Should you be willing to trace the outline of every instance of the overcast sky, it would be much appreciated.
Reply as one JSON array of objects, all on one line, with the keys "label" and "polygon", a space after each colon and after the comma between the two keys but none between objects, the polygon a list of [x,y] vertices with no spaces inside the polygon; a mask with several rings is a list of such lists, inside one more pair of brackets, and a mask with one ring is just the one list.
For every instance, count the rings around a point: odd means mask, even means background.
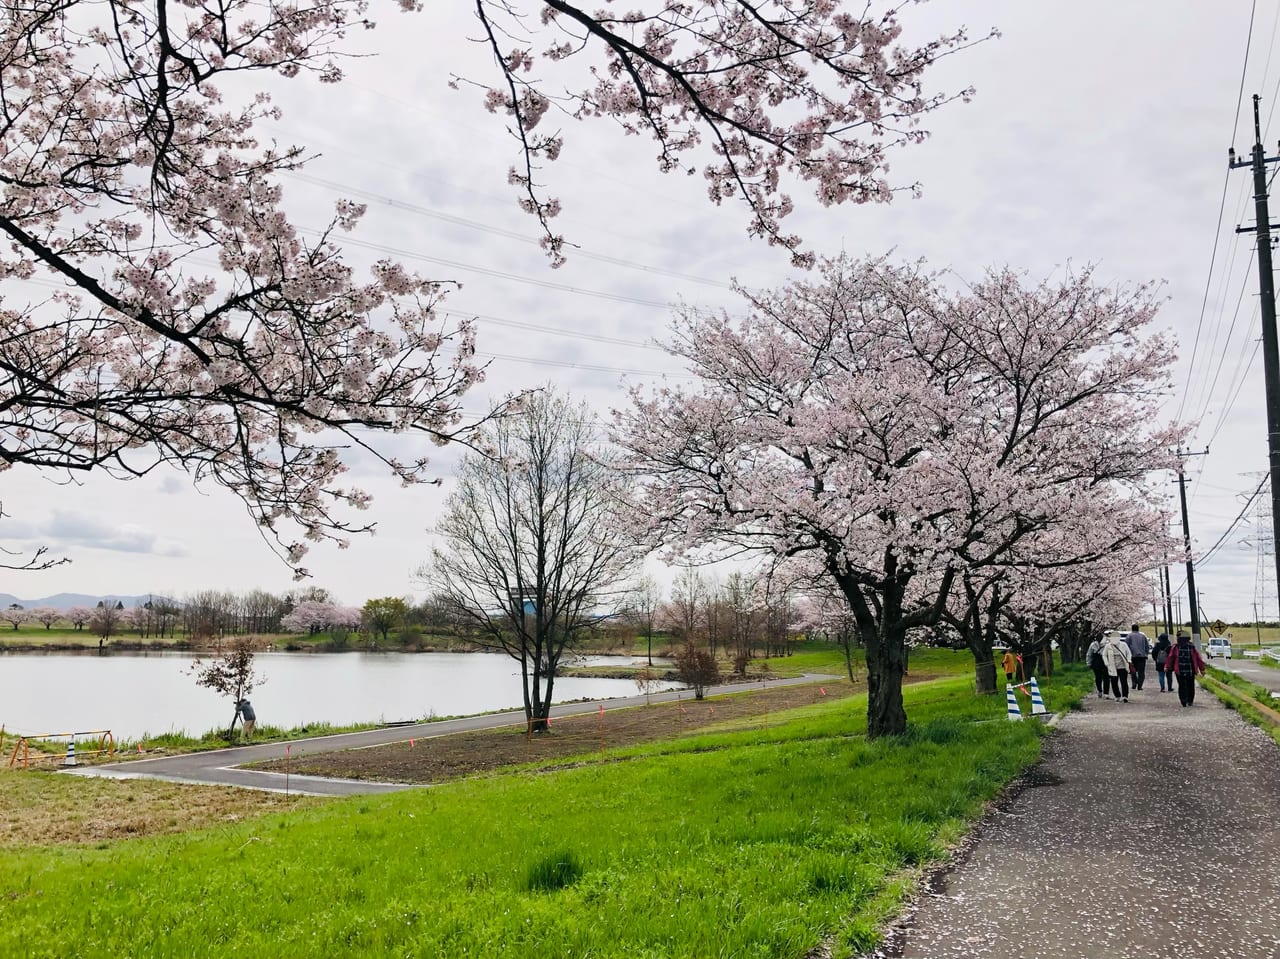
[{"label": "overcast sky", "polygon": [[[1168,300],[1160,319],[1182,343],[1179,385],[1165,412],[1202,422],[1193,448],[1211,450],[1190,465],[1191,525],[1196,552],[1207,553],[1236,518],[1267,464],[1253,243],[1232,230],[1252,218],[1247,170],[1225,175],[1228,145],[1245,154],[1253,141],[1248,96],[1262,94],[1264,124],[1280,90],[1280,55],[1272,59],[1280,0],[1258,2],[1240,96],[1251,9],[1250,2],[975,1],[906,8],[907,37],[921,42],[962,23],[979,35],[996,26],[1003,36],[946,60],[928,76],[933,90],[976,86],[977,97],[926,118],[931,140],[895,155],[892,178],[903,186],[919,181],[924,195],[883,206],[825,209],[797,187],[797,212],[786,224],[820,253],[895,253],[970,277],[1005,263],[1038,277],[1090,262],[1107,282],[1164,281]],[[271,84],[285,117],[269,131],[281,141],[308,146],[320,156],[285,182],[287,202],[299,226],[319,227],[343,194],[370,205],[348,248],[350,261],[364,265],[390,253],[423,274],[464,284],[446,300],[448,312],[479,317],[480,351],[491,358],[487,381],[464,404],[475,413],[506,391],[550,382],[593,404],[602,413],[623,401],[625,385],[683,371],[652,342],[664,336],[673,301],[737,311],[730,278],[756,288],[780,284],[793,276],[786,254],[746,237],[743,208],[708,204],[700,179],[658,174],[650,141],[626,137],[608,122],[564,123],[566,149],[543,178],[565,206],[558,225],[581,250],[562,270],[550,269],[505,177],[516,153],[501,118],[484,112],[479,91],[447,87],[451,72],[484,80],[494,75],[465,6],[430,3],[424,13],[406,16],[375,3],[380,29],[354,37],[372,57],[347,63],[348,81],[324,88],[305,80]],[[238,499],[215,487],[196,489],[182,473],[161,471],[129,484],[92,477],[77,484],[14,469],[4,475],[2,545],[20,549],[41,543],[75,562],[49,571],[0,575],[0,591],[30,598],[62,591],[110,594],[291,587],[290,573],[263,543]],[[357,458],[351,472],[376,498],[367,518],[379,524],[377,536],[358,538],[348,550],[316,546],[306,560],[316,583],[355,605],[374,595],[409,595],[458,454],[431,448],[443,485],[402,490]],[[1239,525],[1196,575],[1208,617],[1251,618],[1253,602],[1277,617],[1273,563],[1266,559],[1263,594],[1253,523]],[[1279,115],[1263,134],[1276,150]]]}]

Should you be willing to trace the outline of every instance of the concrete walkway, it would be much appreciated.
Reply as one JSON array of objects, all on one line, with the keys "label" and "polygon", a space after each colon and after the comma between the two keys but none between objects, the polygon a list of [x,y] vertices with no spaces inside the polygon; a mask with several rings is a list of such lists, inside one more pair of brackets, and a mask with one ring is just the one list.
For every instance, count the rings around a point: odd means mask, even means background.
[{"label": "concrete walkway", "polygon": [[1260,730],[1247,725],[1202,687],[1192,708],[1181,708],[1176,693],[1159,693],[1153,680],[1125,704],[1089,697],[1084,712],[1066,715],[1024,790],[987,816],[953,872],[940,878],[878,955],[923,959],[966,957],[973,959],[1127,959],[1271,957],[1280,955],[1280,751]]},{"label": "concrete walkway", "polygon": [[[232,748],[81,767],[66,772],[76,775],[121,778],[145,778],[240,787],[315,795],[351,795],[379,793],[417,787],[402,784],[293,775],[287,778],[283,773],[237,768],[245,764],[286,758],[286,746],[293,757],[431,738],[462,732],[525,725],[524,712],[519,710],[404,726],[384,727],[366,731]],[[602,706],[608,711],[692,697],[687,689],[624,698],[563,704],[551,708],[553,718],[596,712]],[[817,682],[834,678],[826,675],[807,675],[797,678],[720,685],[709,689],[706,695],[712,695]]]}]

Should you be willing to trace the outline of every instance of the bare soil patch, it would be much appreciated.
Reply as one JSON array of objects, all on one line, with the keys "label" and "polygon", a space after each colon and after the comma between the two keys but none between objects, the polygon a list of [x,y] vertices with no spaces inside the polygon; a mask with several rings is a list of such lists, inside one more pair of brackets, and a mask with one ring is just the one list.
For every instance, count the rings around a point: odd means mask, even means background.
[{"label": "bare soil patch", "polygon": [[[751,690],[698,701],[691,699],[554,719],[548,732],[531,735],[518,726],[408,741],[376,747],[296,756],[290,760],[290,772],[297,774],[424,784],[441,782],[521,764],[585,754],[601,750],[671,738],[727,722],[749,720],[767,724],[769,714],[829,699],[848,697],[864,689],[841,679],[825,683]],[[284,761],[272,761],[254,767],[284,772]]]}]

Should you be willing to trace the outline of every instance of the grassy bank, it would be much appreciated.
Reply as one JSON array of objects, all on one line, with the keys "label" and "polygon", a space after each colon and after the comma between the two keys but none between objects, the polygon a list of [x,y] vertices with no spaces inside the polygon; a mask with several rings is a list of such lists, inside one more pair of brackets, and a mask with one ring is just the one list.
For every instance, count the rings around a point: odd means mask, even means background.
[{"label": "grassy bank", "polygon": [[[19,957],[191,957],[236,954],[296,956],[413,956],[629,959],[741,957],[798,959],[828,940],[838,957],[871,944],[882,920],[896,908],[920,865],[940,855],[998,790],[1039,755],[1040,723],[1006,723],[1002,699],[974,697],[964,677],[906,689],[912,731],[899,740],[866,742],[864,697],[822,702],[773,717],[768,728],[730,729],[654,743],[557,768],[499,775],[387,796],[336,802],[180,836],[111,843],[102,848],[35,848],[0,851],[0,889],[8,921],[0,926],[0,955]],[[1046,687],[1050,700],[1075,698],[1072,687]]]},{"label": "grassy bank", "polygon": [[1277,709],[1278,704],[1268,688],[1251,682],[1242,676],[1216,668],[1210,667],[1207,674],[1210,681],[1201,684],[1212,693],[1227,707],[1236,711],[1249,722],[1259,727],[1280,745],[1280,713]]}]

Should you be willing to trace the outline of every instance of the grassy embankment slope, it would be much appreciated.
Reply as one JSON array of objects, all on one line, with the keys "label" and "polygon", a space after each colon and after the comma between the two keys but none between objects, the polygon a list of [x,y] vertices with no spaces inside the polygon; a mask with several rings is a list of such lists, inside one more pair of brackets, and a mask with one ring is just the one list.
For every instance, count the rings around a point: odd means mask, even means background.
[{"label": "grassy embankment slope", "polygon": [[[906,689],[912,732],[897,741],[865,741],[864,697],[827,701],[770,718],[769,725],[702,733],[546,766],[382,797],[342,801],[189,834],[71,848],[19,848],[0,852],[0,890],[8,922],[0,926],[0,956],[187,957],[259,954],[282,956],[466,956],[559,959],[564,956],[640,959],[714,956],[798,959],[828,940],[837,956],[865,948],[911,886],[920,865],[940,855],[998,790],[1039,755],[1040,723],[1006,723],[1002,699],[973,697],[968,678],[949,678]],[[1079,694],[1057,682],[1045,690],[1059,707]]]}]

